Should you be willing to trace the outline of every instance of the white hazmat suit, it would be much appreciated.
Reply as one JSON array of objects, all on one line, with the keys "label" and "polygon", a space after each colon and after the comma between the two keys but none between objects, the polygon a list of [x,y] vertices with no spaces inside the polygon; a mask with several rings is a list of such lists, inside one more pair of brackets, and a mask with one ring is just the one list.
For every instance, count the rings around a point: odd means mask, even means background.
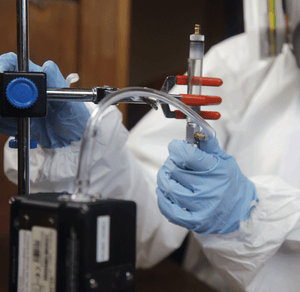
[{"label": "white hazmat suit", "polygon": [[[204,58],[204,76],[222,77],[224,84],[219,88],[203,88],[203,94],[218,95],[223,98],[223,103],[217,108],[222,114],[221,120],[210,123],[216,130],[220,144],[230,154],[234,156],[243,173],[255,184],[259,201],[252,213],[250,219],[241,223],[239,230],[227,235],[195,235],[199,243],[192,241],[193,249],[189,250],[185,264],[186,268],[198,275],[201,280],[222,291],[299,291],[300,281],[298,276],[300,269],[300,184],[299,176],[300,166],[300,90],[299,86],[300,72],[290,46],[285,43],[281,54],[274,58],[260,59],[259,36],[247,10],[249,23],[246,23],[246,33],[227,40],[211,49]],[[130,142],[140,160],[147,162],[147,157],[156,156],[156,164],[162,163],[166,156],[165,150],[160,152],[157,145],[162,144],[160,137],[167,139],[166,133],[172,126],[172,121],[164,122],[163,116],[159,119],[157,114],[151,111],[132,132]],[[183,124],[177,135],[171,131],[172,137],[184,138]],[[245,8],[254,5],[260,5],[258,1],[245,1]],[[185,88],[178,87],[172,93],[184,93]],[[300,6],[294,2],[294,9],[297,8],[300,16]],[[152,150],[151,140],[155,145],[155,155]],[[160,153],[160,163],[156,153]],[[154,123],[154,128],[147,126]],[[207,259],[204,258],[200,245]]]},{"label": "white hazmat suit", "polygon": [[[216,131],[221,146],[230,154],[234,156],[243,173],[255,184],[259,201],[252,212],[249,220],[241,222],[240,228],[233,233],[221,235],[195,235],[196,241],[192,239],[185,263],[186,268],[195,273],[203,281],[221,291],[299,291],[300,283],[300,98],[300,72],[291,49],[287,44],[283,46],[282,53],[276,57],[263,60],[259,59],[256,45],[259,36],[246,26],[246,33],[227,40],[212,48],[204,58],[204,76],[223,78],[224,84],[219,88],[203,88],[203,94],[218,95],[224,99],[220,107],[212,109],[222,112],[221,120],[210,122]],[[138,206],[138,247],[137,260],[138,266],[147,267],[156,263],[181,244],[187,233],[184,229],[169,223],[158,211],[155,194],[157,172],[168,156],[167,145],[174,138],[185,139],[185,120],[167,120],[160,111],[152,111],[146,115],[132,131],[126,144],[127,133],[120,120],[120,114],[115,108],[108,110],[104,119],[100,125],[101,135],[97,140],[97,150],[93,158],[93,166],[90,192],[109,197],[129,199],[136,201]],[[31,192],[44,191],[72,191],[77,168],[80,141],[67,147],[53,150],[39,148],[31,152]],[[5,147],[5,172],[12,181],[16,182],[16,151]],[[172,91],[178,93],[186,93],[185,86],[178,86]]]}]

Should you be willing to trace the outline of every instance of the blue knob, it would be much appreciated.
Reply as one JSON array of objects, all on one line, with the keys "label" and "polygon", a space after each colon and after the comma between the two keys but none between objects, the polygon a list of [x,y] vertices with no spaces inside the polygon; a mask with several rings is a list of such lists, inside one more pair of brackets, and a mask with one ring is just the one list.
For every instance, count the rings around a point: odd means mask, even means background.
[{"label": "blue knob", "polygon": [[38,91],[36,85],[30,80],[26,78],[20,77],[11,81],[8,85],[6,89],[6,95],[9,102],[14,106],[21,109],[27,108],[34,104],[37,99],[38,95]]},{"label": "blue knob", "polygon": [[[9,147],[15,149],[19,148],[18,147],[18,141],[17,139],[13,139],[9,141]],[[34,149],[37,148],[37,141],[33,140],[30,140],[30,149]]]}]

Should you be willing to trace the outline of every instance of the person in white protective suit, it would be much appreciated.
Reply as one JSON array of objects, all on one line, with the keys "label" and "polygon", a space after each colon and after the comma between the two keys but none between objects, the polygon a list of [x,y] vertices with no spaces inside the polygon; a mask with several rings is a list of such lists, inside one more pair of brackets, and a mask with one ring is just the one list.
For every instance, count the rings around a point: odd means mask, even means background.
[{"label": "person in white protective suit", "polygon": [[[245,178],[253,196],[247,206],[248,214],[234,229],[216,234],[203,234],[193,233],[185,261],[185,267],[196,274],[200,279],[220,291],[298,291],[300,286],[299,274],[300,270],[300,173],[300,90],[299,85],[300,73],[295,56],[289,44],[283,44],[281,53],[274,57],[261,59],[261,41],[264,33],[261,33],[266,12],[261,0],[244,0],[246,33],[231,38],[213,47],[205,56],[203,76],[223,78],[224,84],[219,88],[203,88],[203,94],[221,96],[224,102],[218,109],[222,115],[221,119],[210,123],[216,131],[219,143],[227,153],[234,156]],[[156,176],[169,154],[167,146],[173,138],[181,140],[185,138],[185,121],[166,120],[160,111],[152,111],[144,117],[132,131],[126,144],[127,133],[121,122],[121,116],[117,109],[110,108],[99,126],[99,135],[93,158],[90,193],[101,193],[103,197],[110,197],[134,200],[138,206],[137,267],[149,267],[158,262],[179,246],[187,234],[187,229],[170,223],[159,212],[155,190],[157,186]],[[67,191],[72,192],[77,169],[80,142],[78,137],[63,147],[39,147],[31,153],[31,191]],[[296,27],[300,20],[300,4],[298,0],[286,1],[291,35],[297,31]],[[10,180],[16,183],[16,151],[5,147],[5,171]],[[282,2],[276,1],[278,20],[283,19]],[[172,93],[186,93],[186,88],[178,85]],[[177,214],[169,214],[169,220],[174,221]],[[298,43],[296,38],[294,43],[295,49]],[[86,105],[92,111],[93,105]],[[300,52],[295,50],[296,57]]]},{"label": "person in white protective suit", "polygon": [[[244,1],[244,12],[246,33],[231,38],[213,47],[204,58],[204,76],[221,77],[225,83],[219,88],[202,88],[202,94],[222,96],[223,102],[218,109],[222,115],[221,119],[210,123],[216,131],[220,145],[230,154],[234,156],[243,174],[254,183],[258,200],[248,220],[242,221],[236,231],[226,234],[193,234],[185,261],[185,267],[196,274],[203,281],[221,291],[299,291],[300,283],[299,275],[300,269],[300,182],[299,178],[300,164],[300,92],[299,83],[300,73],[298,65],[300,53],[299,49],[300,1],[276,1],[276,9],[278,32],[277,46],[283,47],[276,57],[265,57],[269,48],[266,38],[268,31],[264,23],[268,20],[267,1]],[[149,173],[155,184],[155,173],[166,157],[166,141],[175,137],[182,139],[186,133],[183,125],[176,124],[172,121],[165,122],[164,117],[152,111],[133,129],[129,142],[138,158],[144,163],[144,170]],[[184,223],[180,211],[173,214],[162,205],[161,209],[171,221],[196,229],[187,218]],[[289,16],[289,38],[294,47],[294,53],[290,45],[283,43],[286,37],[282,4],[286,4],[286,9]],[[172,204],[176,204],[176,200],[184,199],[171,190]],[[172,93],[184,93],[186,89],[177,86]],[[170,149],[170,158],[174,153],[174,143]],[[187,146],[179,150],[188,150]],[[193,200],[192,196],[186,200]]]}]

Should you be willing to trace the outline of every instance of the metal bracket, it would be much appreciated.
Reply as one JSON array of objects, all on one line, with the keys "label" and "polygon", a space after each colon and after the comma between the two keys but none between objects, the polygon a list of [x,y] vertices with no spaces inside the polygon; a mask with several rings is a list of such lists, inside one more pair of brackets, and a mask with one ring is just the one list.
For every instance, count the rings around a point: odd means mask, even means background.
[{"label": "metal bracket", "polygon": [[[161,90],[162,91],[166,93],[168,93],[173,87],[176,83],[177,78],[175,77],[177,76],[168,76],[165,80]],[[161,104],[162,109],[164,114],[166,118],[175,118],[175,112],[171,110],[168,104]]]}]

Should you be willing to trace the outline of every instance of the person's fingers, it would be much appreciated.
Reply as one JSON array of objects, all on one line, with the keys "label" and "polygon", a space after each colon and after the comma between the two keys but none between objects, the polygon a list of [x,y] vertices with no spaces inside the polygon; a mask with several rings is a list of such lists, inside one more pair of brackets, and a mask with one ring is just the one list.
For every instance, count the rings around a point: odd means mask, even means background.
[{"label": "person's fingers", "polygon": [[36,64],[31,61],[29,61],[29,71],[32,72],[40,72],[42,71],[42,67]]},{"label": "person's fingers", "polygon": [[195,209],[194,198],[194,194],[192,190],[186,187],[172,178],[168,172],[168,170],[164,165],[159,171],[157,178],[158,187],[164,194],[166,198],[167,198],[172,202],[183,208],[190,210],[194,210]]},{"label": "person's fingers", "polygon": [[189,222],[192,216],[190,211],[187,210],[180,207],[176,204],[167,199],[159,188],[158,187],[156,191],[158,198],[158,202],[159,208],[161,212],[170,222],[181,226],[187,228],[189,228]]},{"label": "person's fingers", "polygon": [[211,138],[205,141],[200,141],[199,145],[199,149],[209,154],[211,154],[219,157],[223,159],[227,159],[231,156],[225,152],[224,151],[219,145],[218,139],[215,137],[213,138]]},{"label": "person's fingers", "polygon": [[59,67],[52,61],[47,61],[43,64],[42,69],[42,70],[47,76],[47,87],[50,88],[65,88],[69,87],[69,86],[65,79],[60,71]]},{"label": "person's fingers", "polygon": [[[12,52],[8,52],[10,53],[2,54],[0,57],[0,72],[5,71],[18,71],[18,59],[16,54]],[[40,72],[42,71],[42,67],[41,67],[38,65],[37,65],[31,61],[29,61],[29,71],[32,72]]]},{"label": "person's fingers", "polygon": [[0,57],[0,72],[5,71],[17,71],[18,69],[17,55],[15,53],[11,52],[10,53],[2,54]]},{"label": "person's fingers", "polygon": [[208,171],[213,168],[217,164],[218,158],[214,155],[209,154],[199,149],[194,147],[191,145],[186,143],[186,141],[173,140],[169,145],[170,158],[179,168],[187,170],[198,171]]}]

